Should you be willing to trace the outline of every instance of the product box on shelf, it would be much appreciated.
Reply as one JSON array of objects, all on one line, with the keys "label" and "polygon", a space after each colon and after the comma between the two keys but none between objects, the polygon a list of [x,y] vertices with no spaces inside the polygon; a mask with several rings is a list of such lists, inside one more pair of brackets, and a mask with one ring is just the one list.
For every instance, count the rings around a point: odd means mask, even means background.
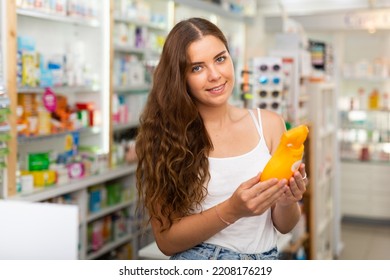
[{"label": "product box on shelf", "polygon": [[82,159],[84,163],[86,170],[85,170],[88,175],[95,175],[101,173],[102,173],[108,169],[108,155],[105,153],[101,152],[101,151],[98,147],[94,146],[80,146],[78,150],[79,151],[79,155]]},{"label": "product box on shelf", "polygon": [[89,212],[92,213],[98,212],[102,210],[106,205],[107,192],[105,186],[102,184],[98,184],[100,185],[93,186],[88,189],[89,205]]},{"label": "product box on shelf", "polygon": [[122,200],[122,186],[120,183],[116,182],[110,182],[106,184],[107,196],[107,205],[110,206],[120,203]]},{"label": "product box on shelf", "polygon": [[83,163],[81,162],[74,162],[67,165],[69,179],[79,179],[84,177],[85,175],[85,168]]},{"label": "product box on shelf", "polygon": [[47,152],[43,153],[29,153],[27,157],[28,163],[28,171],[37,171],[48,170],[50,165],[50,154]]},{"label": "product box on shelf", "polygon": [[42,187],[51,186],[55,184],[56,182],[56,172],[52,170],[31,171],[26,171],[22,170],[21,173],[22,176],[27,175],[32,175],[34,179],[34,187],[38,187],[38,188]]}]

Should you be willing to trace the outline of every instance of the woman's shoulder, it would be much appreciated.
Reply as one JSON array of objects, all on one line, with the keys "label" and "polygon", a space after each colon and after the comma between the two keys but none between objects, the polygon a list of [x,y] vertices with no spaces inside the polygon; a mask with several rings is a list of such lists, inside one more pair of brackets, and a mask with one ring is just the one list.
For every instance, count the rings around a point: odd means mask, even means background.
[{"label": "woman's shoulder", "polygon": [[[261,115],[262,120],[263,124],[271,126],[275,126],[279,127],[279,126],[283,127],[284,125],[284,121],[283,117],[279,114],[273,111],[268,110],[264,109],[260,109]],[[256,108],[255,110],[257,110]]]},{"label": "woman's shoulder", "polygon": [[262,124],[262,125],[274,127],[272,126],[284,126],[284,121],[283,117],[279,114],[275,112],[265,109],[261,109],[256,108],[252,109],[246,109],[244,110],[249,110],[253,112],[257,119],[258,113],[259,110],[260,112]]}]

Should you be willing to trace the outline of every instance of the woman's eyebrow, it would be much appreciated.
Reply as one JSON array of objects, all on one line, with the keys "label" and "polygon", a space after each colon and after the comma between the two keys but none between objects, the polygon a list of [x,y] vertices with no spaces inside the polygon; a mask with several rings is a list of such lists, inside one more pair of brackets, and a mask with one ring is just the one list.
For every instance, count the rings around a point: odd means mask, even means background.
[{"label": "woman's eyebrow", "polygon": [[[220,56],[225,53],[226,53],[226,50],[222,51],[215,56],[214,55],[214,59],[218,58]],[[193,62],[189,64],[191,65],[190,66],[194,65],[198,65],[204,63],[202,62]]]}]

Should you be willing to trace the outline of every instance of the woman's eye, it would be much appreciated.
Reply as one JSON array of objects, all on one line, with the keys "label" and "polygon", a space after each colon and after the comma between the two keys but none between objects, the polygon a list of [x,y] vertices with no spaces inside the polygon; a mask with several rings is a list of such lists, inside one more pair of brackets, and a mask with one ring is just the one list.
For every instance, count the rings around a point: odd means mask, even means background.
[{"label": "woman's eye", "polygon": [[220,56],[222,57],[218,57],[216,60],[217,62],[221,62],[225,61],[226,57],[225,56]]},{"label": "woman's eye", "polygon": [[197,65],[199,66],[195,66],[192,68],[192,72],[197,72],[201,70],[201,66]]}]

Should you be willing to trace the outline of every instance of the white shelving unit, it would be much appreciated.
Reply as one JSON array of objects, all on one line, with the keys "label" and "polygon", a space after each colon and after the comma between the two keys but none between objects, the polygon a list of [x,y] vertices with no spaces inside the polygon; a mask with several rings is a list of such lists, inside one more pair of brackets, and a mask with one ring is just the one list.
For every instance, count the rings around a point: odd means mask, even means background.
[{"label": "white shelving unit", "polygon": [[341,201],[342,208],[341,208],[344,218],[360,220],[377,221],[385,223],[390,220],[390,193],[387,181],[389,176],[389,163],[379,163],[352,161],[348,162],[346,161],[342,163],[342,172],[345,173],[341,177],[342,190]]},{"label": "white shelving unit", "polygon": [[[289,122],[293,127],[303,123],[308,123],[308,104],[310,96],[306,86],[312,71],[310,54],[303,45],[305,40],[304,34],[292,33],[283,33],[277,32],[267,34],[268,56],[275,59],[281,59],[281,69],[279,70],[283,87],[282,91],[283,99],[280,106],[282,114],[285,120]],[[269,28],[267,25],[265,29]]]},{"label": "white shelving unit", "polygon": [[[376,135],[380,129],[389,130],[390,128],[385,118],[378,124],[373,123],[369,120],[374,115],[380,116],[383,111],[388,111],[390,105],[385,103],[384,95],[390,93],[389,72],[389,26],[386,22],[372,33],[367,30],[367,26],[362,21],[356,20],[352,25],[347,21],[338,21],[337,18],[348,18],[348,13],[327,14],[328,19],[334,19],[335,26],[329,25],[324,15],[322,19],[309,15],[307,19],[301,18],[307,28],[314,29],[309,36],[324,42],[330,42],[333,47],[335,60],[334,77],[339,94],[337,104],[340,121],[339,131],[340,149],[340,178],[341,216],[346,220],[350,219],[362,222],[383,222],[388,223],[389,218],[387,206],[390,202],[388,188],[383,189],[376,183],[383,181],[387,174],[384,170],[388,169],[388,160],[373,160],[377,153],[388,140],[382,139],[383,143],[370,143],[364,140]],[[356,19],[366,17],[378,17],[385,11],[381,9],[369,9],[354,12]],[[376,88],[380,95],[379,107],[369,109],[369,96]],[[367,186],[368,170],[375,174]],[[365,157],[365,152],[372,160],[360,160],[361,156]],[[383,149],[383,158],[388,157],[390,153]],[[363,180],[361,174],[367,175]]]},{"label": "white shelving unit", "polygon": [[[34,39],[36,44],[36,50],[48,57],[53,56],[58,56],[68,52],[71,45],[79,42],[84,45],[84,53],[80,54],[84,57],[86,65],[89,65],[89,78],[85,78],[86,85],[56,86],[51,87],[55,93],[65,95],[69,104],[93,100],[97,109],[101,112],[102,116],[101,132],[98,137],[85,138],[86,142],[95,144],[99,146],[108,154],[109,148],[109,117],[109,111],[105,104],[109,98],[108,78],[104,78],[109,67],[109,60],[108,43],[110,34],[107,33],[109,22],[109,15],[102,6],[101,17],[96,19],[89,19],[75,18],[68,16],[50,14],[39,11],[17,8],[17,28],[18,36],[26,36]],[[31,93],[40,94],[44,92],[45,88],[39,87],[18,87],[17,92],[27,94]],[[98,61],[96,57],[100,58]]]},{"label": "white shelving unit", "polygon": [[9,198],[10,200],[14,200],[32,202],[38,202],[50,199],[51,198],[61,196],[65,194],[71,193],[86,189],[90,186],[116,179],[122,177],[126,176],[135,172],[136,167],[135,163],[131,165],[125,166],[107,170],[99,174],[90,176],[85,178],[72,180],[71,182],[65,184],[52,186],[53,187],[47,187],[40,189],[35,189],[31,192],[27,193],[22,193]]},{"label": "white shelving unit", "polygon": [[[390,218],[389,210],[390,200],[390,190],[387,183],[390,153],[386,147],[389,145],[390,117],[390,109],[389,96],[385,97],[390,91],[388,60],[390,56],[389,48],[389,36],[387,30],[378,30],[374,34],[370,34],[365,30],[358,30],[354,32],[338,32],[338,45],[340,60],[340,88],[339,113],[341,122],[339,133],[341,145],[341,209],[343,218],[371,222],[388,222]],[[378,104],[370,104],[370,96],[375,89],[379,92]],[[356,49],[356,45],[362,46]],[[350,51],[353,47],[354,51]]]},{"label": "white shelving unit", "polygon": [[371,221],[376,221],[385,222],[390,220],[390,190],[386,182],[388,178],[388,173],[390,165],[390,152],[387,147],[390,145],[390,111],[385,109],[370,110],[352,110],[340,111],[340,116],[341,122],[339,135],[341,146],[342,172],[341,181],[342,185],[341,208],[344,218]]},{"label": "white shelving unit", "polygon": [[[112,24],[113,28],[112,35],[112,66],[111,73],[113,89],[112,103],[111,108],[113,121],[112,125],[113,141],[113,151],[125,143],[132,140],[135,135],[135,131],[139,123],[139,118],[147,99],[148,94],[152,86],[152,77],[153,71],[159,60],[165,38],[172,24],[169,21],[172,17],[173,10],[171,1],[162,1],[150,0],[140,1],[130,6],[127,0],[114,1]],[[120,239],[122,243],[131,241],[133,254],[133,258],[139,259],[138,253],[139,249],[152,241],[151,232],[150,228],[142,232],[136,229],[132,231],[132,236],[130,241],[126,236]],[[111,251],[110,247],[101,249],[104,251]],[[142,222],[143,217],[137,217],[140,219],[136,223]]]},{"label": "white shelving unit", "polygon": [[[94,101],[102,117],[101,125],[93,127],[87,127],[68,132],[30,137],[14,137],[18,148],[13,150],[10,157],[15,163],[18,153],[20,158],[30,153],[52,151],[60,151],[64,149],[63,140],[69,133],[79,133],[80,145],[95,145],[104,154],[109,155],[109,143],[112,136],[109,129],[111,122],[110,113],[111,99],[109,83],[110,69],[110,34],[109,30],[111,16],[109,2],[104,1],[99,17],[92,20],[59,15],[49,14],[31,9],[17,8],[11,5],[6,7],[8,16],[14,13],[17,24],[9,28],[16,28],[17,35],[27,36],[35,39],[36,50],[46,55],[66,53],[66,46],[80,40],[86,46],[85,61],[95,73],[86,85],[68,86],[64,85],[52,87],[53,91],[65,95],[69,103]],[[13,194],[7,191],[6,187],[2,187],[1,197],[8,200],[38,203],[47,202],[76,204],[79,209],[79,259],[94,259],[102,257],[106,254],[116,250],[125,254],[126,258],[137,258],[135,249],[131,254],[130,247],[136,247],[137,240],[135,236],[139,235],[139,219],[135,212],[136,204],[135,175],[136,163],[130,165],[120,166],[114,168],[100,166],[99,171],[81,178],[73,179],[66,183],[43,187],[36,187],[32,190]],[[16,108],[17,95],[23,93],[41,95],[46,91],[43,87],[17,87],[15,76],[14,89],[14,98],[9,101],[1,96],[1,105],[11,104]],[[110,202],[105,205],[102,201],[100,208],[92,210],[92,193],[98,189],[104,202],[104,195],[111,196]],[[14,63],[16,68],[16,64],[13,59],[9,59],[8,64]],[[10,181],[9,185],[14,188],[16,183]],[[95,230],[104,227],[99,233]],[[116,191],[115,201],[112,198]],[[140,88],[147,89],[147,85]]]},{"label": "white shelving unit", "polygon": [[310,185],[311,199],[313,204],[310,223],[311,227],[311,253],[312,259],[332,259],[339,254],[340,242],[340,222],[339,195],[340,191],[339,178],[339,151],[337,137],[338,120],[337,117],[337,98],[334,84],[328,83],[309,83],[308,90],[311,96],[310,101],[310,114],[312,126],[310,130],[311,156]]},{"label": "white shelving unit", "polygon": [[[111,251],[131,242],[133,247],[137,245],[137,241],[134,237],[140,234],[139,230],[136,225],[138,223],[135,214],[136,201],[135,178],[131,175],[135,173],[136,164],[129,165],[107,170],[100,174],[72,181],[66,184],[37,189],[30,193],[24,193],[11,197],[10,200],[30,202],[41,202],[50,201],[51,199],[66,196],[70,196],[74,197],[74,202],[79,208],[79,259],[96,259]],[[94,187],[103,185],[108,182],[120,182],[124,188],[121,196],[121,200],[112,205],[102,207],[99,211],[90,212],[90,206],[91,201],[90,192]],[[91,231],[91,225],[95,222],[101,223],[108,218],[115,228],[120,227],[116,223],[118,212],[128,209],[126,220],[125,224],[120,225],[127,227],[120,236],[111,237],[109,241],[105,241],[97,250],[91,250],[91,240],[99,240],[100,237],[94,237]],[[131,258],[137,258],[135,251]]]},{"label": "white shelving unit", "polygon": [[[171,5],[169,1],[164,1],[146,0],[136,4],[130,8],[125,1],[117,1],[114,3],[113,30],[113,51],[114,49],[113,63],[114,67],[112,75],[113,77],[114,99],[119,99],[113,101],[114,126],[113,127],[114,133],[120,133],[125,130],[137,127],[140,114],[142,109],[146,103],[147,95],[151,87],[153,69],[157,63],[161,52],[163,43],[170,27],[169,19],[171,18]],[[124,110],[128,111],[116,118],[115,115]],[[118,109],[117,106],[124,106],[125,108]]]},{"label": "white shelving unit", "polygon": [[64,15],[55,15],[40,11],[25,9],[21,8],[17,10],[18,15],[32,17],[34,17],[38,19],[42,19],[55,22],[63,22],[69,24],[74,24],[88,26],[94,27],[98,27],[101,25],[100,24],[99,20],[95,19],[82,19]]}]

